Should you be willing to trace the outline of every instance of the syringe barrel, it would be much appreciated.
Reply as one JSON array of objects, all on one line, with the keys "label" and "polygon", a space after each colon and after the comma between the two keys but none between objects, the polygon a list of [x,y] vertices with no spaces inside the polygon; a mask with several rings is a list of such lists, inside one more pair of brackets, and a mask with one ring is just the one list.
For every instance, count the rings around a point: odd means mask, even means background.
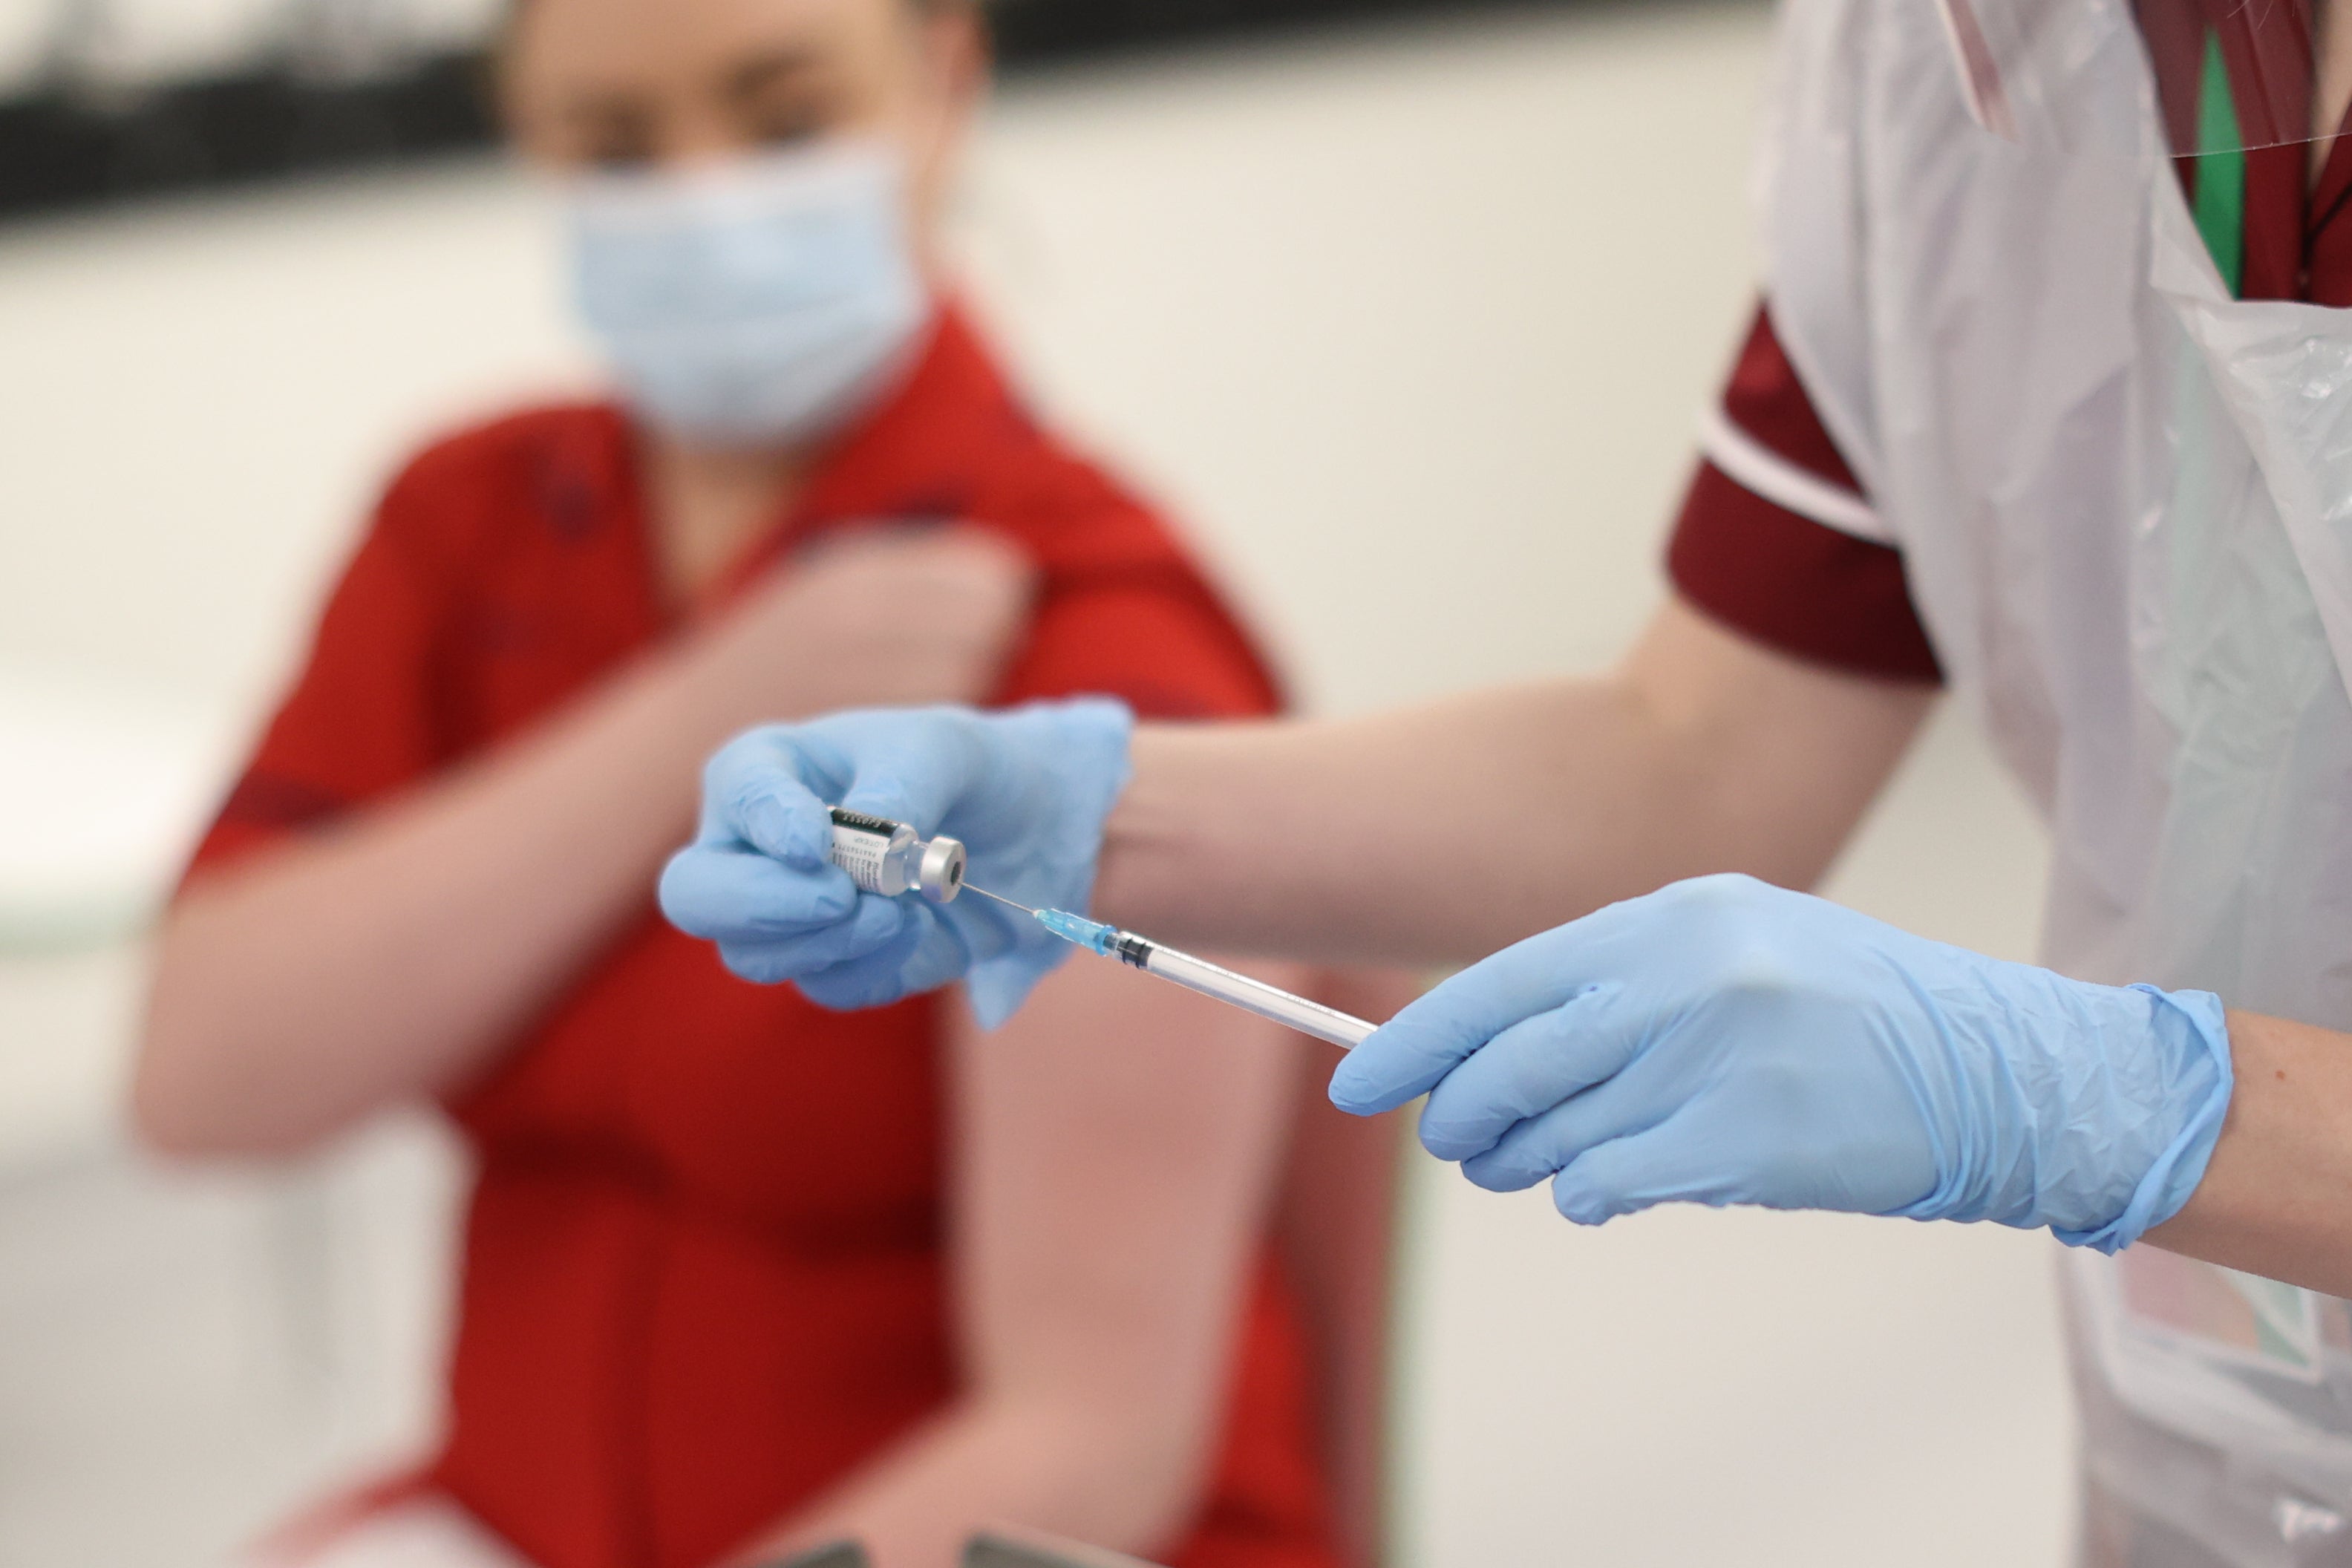
[{"label": "syringe barrel", "polygon": [[829,858],[862,890],[894,897],[913,889],[932,902],[950,903],[961,889],[966,859],[964,845],[944,835],[924,841],[909,825],[835,807],[832,808],[833,841]]},{"label": "syringe barrel", "polygon": [[1376,1029],[1373,1024],[1183,952],[1148,942],[1141,968],[1184,986],[1347,1049],[1354,1047]]}]

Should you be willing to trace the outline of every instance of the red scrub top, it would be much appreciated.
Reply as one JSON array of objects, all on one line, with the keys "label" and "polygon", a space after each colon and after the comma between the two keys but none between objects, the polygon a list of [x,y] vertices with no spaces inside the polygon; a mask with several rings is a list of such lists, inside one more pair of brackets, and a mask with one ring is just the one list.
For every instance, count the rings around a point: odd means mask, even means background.
[{"label": "red scrub top", "polygon": [[[467,1228],[446,1442],[431,1479],[547,1568],[690,1568],[772,1526],[905,1435],[958,1389],[943,1244],[940,1026],[933,998],[856,1015],[821,1011],[792,988],[744,984],[658,917],[650,891],[639,918],[479,1082],[449,1103],[480,1164]],[[196,873],[383,798],[513,737],[618,670],[665,636],[629,427],[612,406],[527,412],[435,446],[396,479],[324,615],[310,662],[195,858]],[[998,528],[1042,567],[1042,596],[1002,700],[1109,692],[1153,718],[1265,715],[1278,694],[1253,644],[1181,548],[1146,508],[1045,435],[1008,393],[971,330],[949,312],[908,385],[835,446],[742,577],[816,534],[883,521],[953,518]],[[1202,1510],[1170,1559],[1185,1568],[1334,1568],[1324,1484],[1314,1453],[1307,1359],[1293,1303],[1269,1258],[1257,1269],[1241,1320],[1220,1458]]]}]

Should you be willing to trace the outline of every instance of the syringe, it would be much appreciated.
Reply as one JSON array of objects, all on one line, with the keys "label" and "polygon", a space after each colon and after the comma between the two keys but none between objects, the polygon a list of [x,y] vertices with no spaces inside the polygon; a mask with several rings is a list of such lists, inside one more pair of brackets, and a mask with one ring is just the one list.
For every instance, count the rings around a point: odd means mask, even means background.
[{"label": "syringe", "polygon": [[925,842],[907,825],[835,808],[832,858],[862,889],[893,895],[914,890],[933,902],[950,903],[962,891],[971,891],[1026,914],[1066,941],[1344,1048],[1353,1047],[1375,1030],[1373,1024],[1130,932],[1058,910],[1036,910],[964,880],[965,850],[958,840],[940,836]]},{"label": "syringe", "polygon": [[1146,938],[1055,909],[1030,911],[1045,928],[1073,943],[1344,1048],[1351,1048],[1374,1031],[1375,1025]]}]

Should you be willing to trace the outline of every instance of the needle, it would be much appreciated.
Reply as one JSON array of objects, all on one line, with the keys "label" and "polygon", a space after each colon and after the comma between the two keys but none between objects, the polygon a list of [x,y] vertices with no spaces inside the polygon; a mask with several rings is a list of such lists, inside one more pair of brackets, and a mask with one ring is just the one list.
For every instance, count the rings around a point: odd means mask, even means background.
[{"label": "needle", "polygon": [[1373,1032],[1373,1025],[1210,963],[1114,928],[1056,910],[1038,910],[965,881],[961,888],[1030,916],[1065,940],[1233,1005],[1349,1049]]},{"label": "needle", "polygon": [[996,894],[966,880],[963,886],[963,890],[975,893],[1034,917],[1039,912],[1030,907]]}]

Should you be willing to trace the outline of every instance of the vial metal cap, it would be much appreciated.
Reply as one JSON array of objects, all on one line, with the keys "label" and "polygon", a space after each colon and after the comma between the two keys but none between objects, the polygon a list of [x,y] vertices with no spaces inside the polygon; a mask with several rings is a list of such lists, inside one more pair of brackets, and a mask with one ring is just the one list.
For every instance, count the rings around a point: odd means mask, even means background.
[{"label": "vial metal cap", "polygon": [[962,889],[967,857],[965,846],[956,839],[940,835],[923,844],[915,882],[924,899],[941,904],[952,901]]}]

